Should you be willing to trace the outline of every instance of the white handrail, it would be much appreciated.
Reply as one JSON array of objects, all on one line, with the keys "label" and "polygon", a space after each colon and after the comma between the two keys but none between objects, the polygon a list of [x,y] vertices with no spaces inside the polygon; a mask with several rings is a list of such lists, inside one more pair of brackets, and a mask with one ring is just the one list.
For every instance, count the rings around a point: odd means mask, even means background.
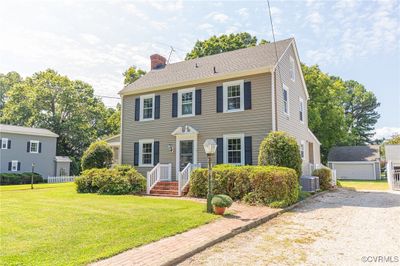
[{"label": "white handrail", "polygon": [[183,191],[188,184],[189,184],[190,178],[191,173],[196,169],[202,166],[200,165],[202,164],[196,164],[188,163],[184,169],[180,172],[179,171],[178,182],[178,195],[181,196]]},{"label": "white handrail", "polygon": [[162,164],[158,163],[151,171],[147,172],[147,184],[146,188],[147,194],[150,194],[151,189],[161,180],[166,181],[170,181],[171,179],[172,168],[172,164]]}]

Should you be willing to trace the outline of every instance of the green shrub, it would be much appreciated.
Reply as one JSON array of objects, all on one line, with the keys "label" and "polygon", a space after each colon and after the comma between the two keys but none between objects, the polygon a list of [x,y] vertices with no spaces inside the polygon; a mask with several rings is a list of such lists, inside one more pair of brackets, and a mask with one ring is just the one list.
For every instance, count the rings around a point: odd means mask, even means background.
[{"label": "green shrub", "polygon": [[77,177],[75,181],[77,188],[77,192],[82,193],[88,193],[111,194],[117,195],[118,194],[126,194],[139,193],[145,191],[146,187],[146,180],[137,170],[130,166],[126,165],[122,166],[118,166],[112,169],[103,168],[101,169],[95,168],[84,171],[81,176]]},{"label": "green shrub", "polygon": [[326,190],[331,188],[332,175],[332,171],[328,168],[322,168],[320,169],[315,169],[312,174],[313,176],[317,176],[319,177],[320,189],[322,190]]},{"label": "green shrub", "polygon": [[[23,173],[1,173],[0,176],[0,184],[3,185],[11,185],[26,184],[30,184],[31,182],[32,173],[30,172],[25,172]],[[39,174],[37,173],[33,173],[33,183],[43,183],[44,181],[43,177]]]},{"label": "green shrub", "polygon": [[88,149],[84,152],[81,160],[81,164],[82,170],[85,170],[93,168],[110,168],[112,164],[113,156],[113,152],[110,146],[107,142],[103,141],[96,141],[90,145]]},{"label": "green shrub", "polygon": [[268,134],[268,136],[264,139],[260,145],[258,160],[258,165],[264,165],[281,166],[291,168],[297,172],[297,176],[300,177],[302,172],[302,161],[299,146],[295,138],[288,135],[286,132],[275,131]]},{"label": "green shrub", "polygon": [[246,196],[245,199],[249,204],[260,204],[267,205],[271,207],[283,207],[288,206],[294,203],[298,200],[299,192],[299,185],[296,172],[292,169],[281,167],[254,167],[250,174],[250,178],[252,187],[252,193]]},{"label": "green shrub", "polygon": [[216,207],[224,207],[228,208],[232,205],[233,201],[228,195],[227,195],[219,194],[221,195],[217,195],[213,196],[211,204]]}]

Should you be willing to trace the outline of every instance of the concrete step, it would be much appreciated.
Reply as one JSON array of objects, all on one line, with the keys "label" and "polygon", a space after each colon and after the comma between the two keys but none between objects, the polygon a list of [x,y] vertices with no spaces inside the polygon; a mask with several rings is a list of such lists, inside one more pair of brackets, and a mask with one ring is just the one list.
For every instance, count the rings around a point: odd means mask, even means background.
[{"label": "concrete step", "polygon": [[150,192],[151,195],[155,194],[170,195],[174,195],[178,196],[178,190],[171,190],[155,189],[153,188]]}]

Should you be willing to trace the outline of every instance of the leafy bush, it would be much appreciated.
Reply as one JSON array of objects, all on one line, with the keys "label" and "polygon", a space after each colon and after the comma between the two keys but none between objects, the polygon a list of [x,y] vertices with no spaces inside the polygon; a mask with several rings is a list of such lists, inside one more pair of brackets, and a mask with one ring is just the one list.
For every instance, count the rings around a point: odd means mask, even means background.
[{"label": "leafy bush", "polygon": [[99,141],[92,143],[89,147],[84,153],[81,160],[81,164],[82,170],[85,170],[93,168],[110,168],[112,164],[113,154],[113,152],[111,148],[107,142],[103,141]]},{"label": "leafy bush", "polygon": [[[296,172],[292,169],[283,167],[261,166],[242,166],[218,165],[213,168],[213,194],[225,194],[234,199],[243,200],[251,204],[262,204],[277,207],[287,206],[296,202],[299,194],[299,185]],[[189,195],[196,197],[206,197],[207,193],[207,169],[197,169],[191,174],[190,182]]]},{"label": "leafy bush", "polygon": [[320,189],[322,190],[326,190],[331,188],[332,175],[332,171],[328,168],[322,168],[320,169],[315,169],[312,174],[313,176],[317,176],[319,177]]},{"label": "leafy bush", "polygon": [[258,161],[258,165],[264,165],[281,166],[291,168],[297,172],[297,176],[300,177],[302,172],[302,161],[299,146],[295,138],[288,135],[286,132],[275,131],[268,134],[268,136],[264,139],[260,145]]},{"label": "leafy bush", "polygon": [[[25,172],[23,173],[1,173],[0,176],[0,185],[12,185],[25,184],[29,184],[31,183],[31,179],[32,173],[30,172]],[[37,173],[33,173],[33,183],[43,183],[44,181],[43,177],[39,174]]]},{"label": "leafy bush", "polygon": [[103,168],[101,169],[95,168],[84,171],[81,176],[77,177],[75,180],[77,187],[77,192],[84,193],[115,194],[113,195],[122,194],[139,193],[144,191],[146,188],[146,180],[137,170],[127,164],[122,166],[118,166],[112,169]]},{"label": "leafy bush", "polygon": [[224,207],[228,208],[232,205],[233,201],[230,197],[226,195],[220,194],[221,195],[216,195],[212,198],[212,202],[211,202],[213,206],[218,207]]}]

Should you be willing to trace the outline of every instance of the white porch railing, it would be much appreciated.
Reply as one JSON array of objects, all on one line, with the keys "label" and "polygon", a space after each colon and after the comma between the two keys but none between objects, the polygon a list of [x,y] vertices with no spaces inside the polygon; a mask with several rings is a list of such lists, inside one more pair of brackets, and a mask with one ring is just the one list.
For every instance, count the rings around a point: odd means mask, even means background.
[{"label": "white porch railing", "polygon": [[190,178],[191,173],[196,169],[201,167],[201,164],[196,164],[188,163],[184,169],[179,173],[178,180],[178,195],[181,196],[183,191],[188,184],[189,184]]},{"label": "white porch railing", "polygon": [[391,190],[400,190],[400,170],[395,170],[394,166],[391,160],[387,164],[387,178],[389,186]]},{"label": "white porch railing", "polygon": [[74,182],[75,176],[51,176],[47,177],[47,183],[59,183]]},{"label": "white porch railing", "polygon": [[171,179],[172,168],[172,164],[162,164],[158,163],[151,171],[147,172],[147,187],[146,185],[147,190],[147,194],[150,194],[151,189],[155,186],[157,182],[162,181],[170,181]]}]

